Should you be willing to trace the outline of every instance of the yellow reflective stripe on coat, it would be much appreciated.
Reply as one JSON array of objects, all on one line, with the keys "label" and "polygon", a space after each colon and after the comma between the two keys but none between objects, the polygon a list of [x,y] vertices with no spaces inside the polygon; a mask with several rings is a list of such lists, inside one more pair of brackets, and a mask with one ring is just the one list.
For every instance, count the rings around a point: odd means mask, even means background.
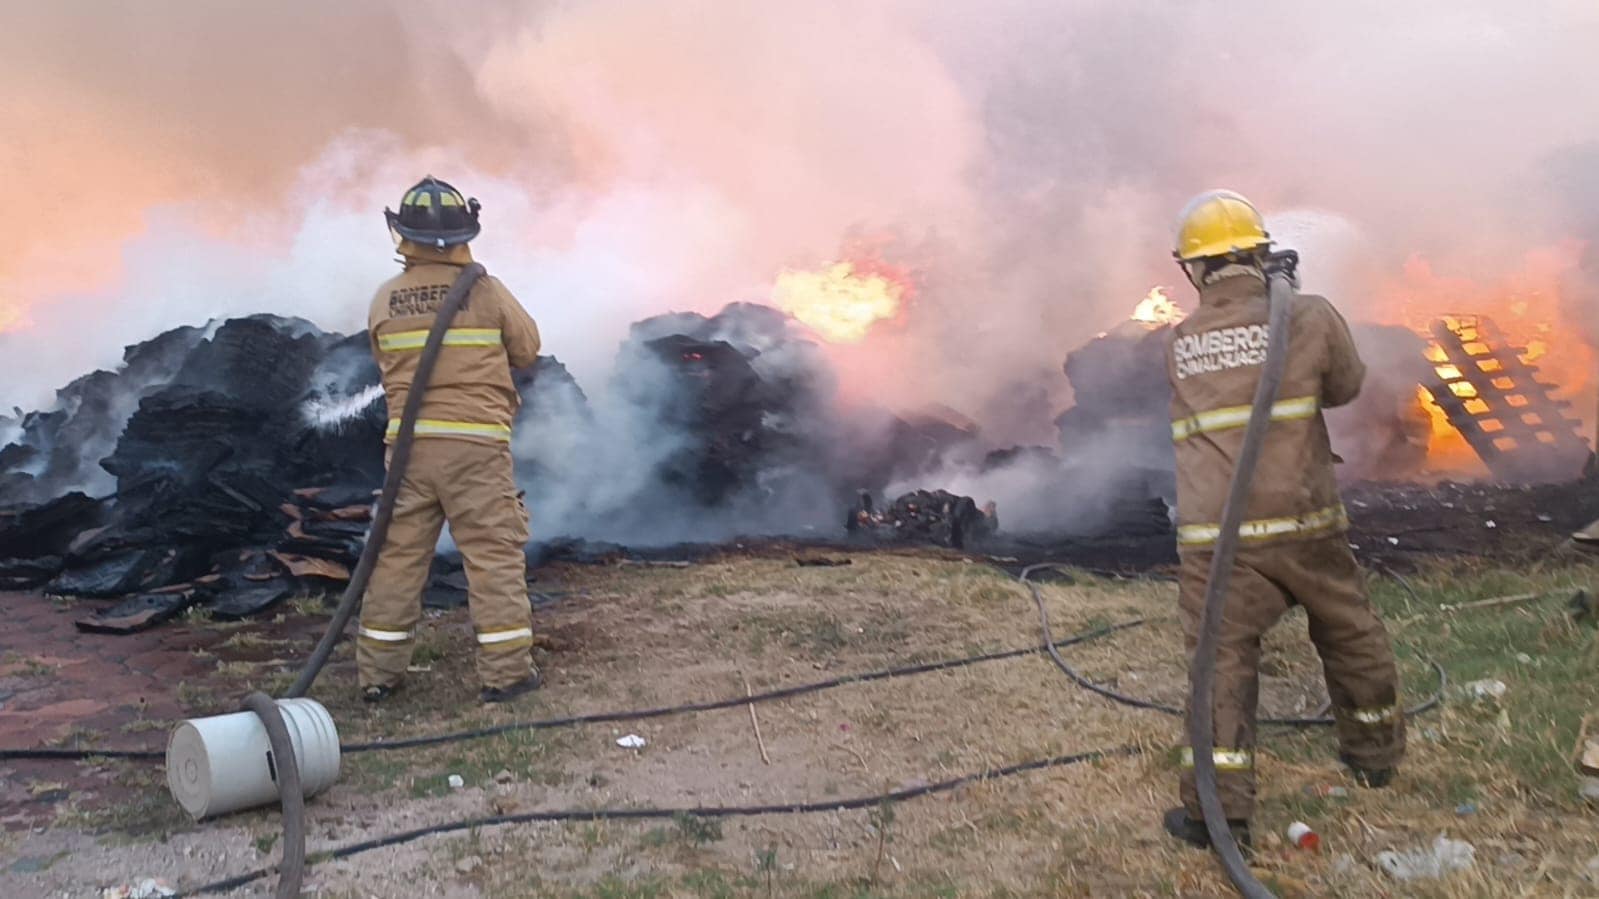
[{"label": "yellow reflective stripe on coat", "polygon": [[[500,346],[503,342],[501,329],[473,328],[450,328],[445,331],[442,340],[442,346]],[[414,330],[380,335],[378,339],[379,350],[385,352],[419,350],[424,348],[429,330]]]},{"label": "yellow reflective stripe on coat", "polygon": [[1361,708],[1342,710],[1335,710],[1335,715],[1343,715],[1355,722],[1365,725],[1378,725],[1391,722],[1396,712],[1396,706],[1390,705],[1389,706],[1370,708]]},{"label": "yellow reflective stripe on coat", "polygon": [[[424,419],[418,419],[414,432],[416,436],[448,436],[483,437],[510,442],[512,430],[508,425]],[[390,419],[386,431],[386,437],[391,438],[397,437],[400,429],[400,419]]]},{"label": "yellow reflective stripe on coat", "polygon": [[[1212,753],[1212,757],[1215,767],[1219,771],[1246,771],[1253,769],[1254,761],[1252,751],[1248,750],[1214,749]],[[1183,747],[1181,755],[1181,765],[1185,768],[1194,768],[1194,753],[1192,747]]]},{"label": "yellow reflective stripe on coat", "polygon": [[[1201,412],[1187,418],[1175,420],[1172,424],[1173,441],[1179,442],[1197,434],[1210,433],[1247,427],[1253,406],[1246,405],[1214,409]],[[1319,398],[1315,396],[1305,396],[1277,401],[1271,408],[1271,421],[1309,420],[1319,412]]]},{"label": "yellow reflective stripe on coat", "polygon": [[[1311,534],[1328,531],[1346,526],[1348,522],[1344,506],[1340,503],[1302,516],[1245,521],[1240,527],[1239,534],[1242,540],[1261,540],[1284,536]],[[1177,542],[1182,545],[1206,545],[1214,543],[1219,539],[1221,531],[1220,524],[1192,524],[1180,526],[1177,532]]]},{"label": "yellow reflective stripe on coat", "polygon": [[358,631],[358,636],[382,642],[405,642],[413,639],[413,633],[407,630],[397,631],[359,626]]}]

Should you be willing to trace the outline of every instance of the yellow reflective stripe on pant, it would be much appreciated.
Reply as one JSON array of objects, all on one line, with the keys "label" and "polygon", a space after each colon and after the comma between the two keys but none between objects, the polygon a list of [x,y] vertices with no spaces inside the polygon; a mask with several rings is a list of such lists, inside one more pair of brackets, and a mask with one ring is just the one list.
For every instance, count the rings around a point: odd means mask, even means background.
[{"label": "yellow reflective stripe on pant", "polygon": [[[1186,418],[1172,421],[1173,442],[1180,442],[1196,434],[1211,433],[1245,427],[1249,422],[1252,406],[1244,405],[1207,410]],[[1311,419],[1319,410],[1319,398],[1314,395],[1280,400],[1272,405],[1271,420],[1275,422]]]},{"label": "yellow reflective stripe on pant", "polygon": [[1346,717],[1359,724],[1371,726],[1386,724],[1392,721],[1396,713],[1396,706],[1389,705],[1381,707],[1348,709],[1334,709],[1334,715]]},{"label": "yellow reflective stripe on pant", "polygon": [[[1253,751],[1249,750],[1215,749],[1212,753],[1213,762],[1217,770],[1234,772],[1251,770],[1254,765]],[[1192,747],[1184,747],[1181,752],[1181,764],[1183,768],[1194,768],[1194,753]]]},{"label": "yellow reflective stripe on pant", "polygon": [[502,630],[481,632],[476,637],[480,650],[486,651],[527,649],[532,644],[533,630],[528,627],[523,627]]},{"label": "yellow reflective stripe on pant", "polygon": [[[472,346],[500,346],[502,342],[502,329],[456,328],[446,329],[441,345],[449,347]],[[380,351],[420,351],[425,345],[429,330],[415,330],[379,335],[378,346]]]},{"label": "yellow reflective stripe on pant", "polygon": [[358,636],[382,642],[405,642],[413,639],[414,635],[410,630],[389,630],[360,626],[358,630]]},{"label": "yellow reflective stripe on pant", "polygon": [[[1348,526],[1347,513],[1340,503],[1302,516],[1253,520],[1244,522],[1239,529],[1240,540],[1257,541],[1276,537],[1312,535],[1331,531]],[[1221,525],[1206,523],[1179,526],[1176,539],[1180,545],[1197,546],[1213,544],[1220,538]]]},{"label": "yellow reflective stripe on pant", "polygon": [[[416,424],[415,431],[416,436],[450,436],[483,437],[510,442],[512,430],[509,425],[425,419],[419,419]],[[386,436],[391,439],[397,437],[400,427],[399,419],[389,419]]]}]

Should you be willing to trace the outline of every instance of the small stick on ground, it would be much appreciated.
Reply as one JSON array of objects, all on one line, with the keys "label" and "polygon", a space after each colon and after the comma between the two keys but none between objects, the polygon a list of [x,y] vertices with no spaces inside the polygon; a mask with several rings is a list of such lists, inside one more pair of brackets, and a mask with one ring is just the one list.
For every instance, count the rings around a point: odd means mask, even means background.
[{"label": "small stick on ground", "polygon": [[1450,612],[1502,606],[1529,602],[1537,599],[1544,595],[1540,593],[1529,593],[1498,597],[1456,604],[1447,604],[1439,606],[1439,611]]},{"label": "small stick on ground", "polygon": [[[770,761],[761,732],[754,703],[751,701],[747,706],[763,764],[770,765]],[[741,672],[741,677],[746,691],[746,695],[752,699],[753,695],[748,679]]]}]

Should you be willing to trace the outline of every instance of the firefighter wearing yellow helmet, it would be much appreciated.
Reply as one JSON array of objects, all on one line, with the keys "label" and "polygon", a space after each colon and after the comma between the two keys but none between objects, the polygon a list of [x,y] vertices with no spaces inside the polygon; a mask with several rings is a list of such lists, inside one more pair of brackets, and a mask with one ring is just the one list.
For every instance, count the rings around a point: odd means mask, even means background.
[{"label": "firefighter wearing yellow helmet", "polygon": [[[1347,518],[1338,494],[1324,408],[1346,404],[1357,396],[1365,371],[1345,321],[1325,298],[1298,294],[1293,299],[1286,369],[1255,473],[1222,622],[1216,662],[1213,706],[1215,761],[1224,812],[1243,843],[1254,804],[1256,719],[1262,637],[1294,604],[1306,608],[1312,640],[1322,660],[1342,760],[1358,783],[1377,788],[1389,783],[1404,751],[1404,726],[1393,654],[1385,628],[1365,595],[1363,579],[1346,538]],[[1174,255],[1200,295],[1197,311],[1174,328],[1168,356],[1178,488],[1179,605],[1188,653],[1195,651],[1212,551],[1268,344],[1268,292],[1264,265],[1271,241],[1261,214],[1248,200],[1227,190],[1198,195],[1184,209],[1177,224]],[[1192,750],[1184,751],[1180,792],[1182,805],[1166,813],[1164,826],[1173,836],[1200,847],[1209,845],[1194,784]]]},{"label": "firefighter wearing yellow helmet", "polygon": [[[410,464],[396,501],[393,521],[363,602],[357,638],[357,659],[363,699],[382,702],[400,685],[411,658],[435,545],[446,521],[465,564],[483,702],[501,702],[538,688],[540,680],[532,661],[531,611],[526,584],[525,544],[529,538],[528,514],[514,480],[510,440],[519,397],[510,372],[536,363],[541,341],[535,322],[498,279],[484,275],[473,286],[448,330],[422,404]],[[369,309],[371,347],[380,369],[389,412],[388,439],[393,440],[434,314],[462,268],[473,261],[467,243],[479,234],[479,203],[429,175],[405,194],[398,212],[385,211],[404,269],[379,287]]]}]

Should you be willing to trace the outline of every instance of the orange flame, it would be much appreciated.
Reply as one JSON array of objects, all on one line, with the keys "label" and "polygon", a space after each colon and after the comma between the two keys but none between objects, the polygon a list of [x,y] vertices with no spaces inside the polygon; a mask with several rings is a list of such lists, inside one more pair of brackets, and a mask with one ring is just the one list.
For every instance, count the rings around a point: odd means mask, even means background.
[{"label": "orange flame", "polygon": [[1163,287],[1156,286],[1151,288],[1145,298],[1139,302],[1131,316],[1131,320],[1142,323],[1154,325],[1171,325],[1182,321],[1185,317],[1185,313],[1167,296]]},{"label": "orange flame", "polygon": [[[1466,279],[1439,275],[1419,256],[1408,260],[1401,278],[1391,285],[1390,304],[1400,322],[1429,337],[1432,322],[1441,320],[1461,337],[1462,347],[1482,371],[1491,374],[1503,370],[1499,362],[1486,356],[1490,349],[1476,337],[1475,314],[1492,318],[1512,345],[1522,348],[1520,360],[1538,368],[1537,380],[1556,386],[1555,397],[1571,403],[1570,413],[1581,422],[1582,430],[1591,437],[1599,355],[1581,339],[1561,303],[1562,276],[1574,268],[1581,246],[1570,242],[1527,253],[1518,269],[1506,273],[1495,283],[1480,284]],[[1432,421],[1426,468],[1436,472],[1472,475],[1483,473],[1483,465],[1425,388],[1418,388],[1418,399]],[[1453,395],[1465,401],[1465,411],[1484,420],[1481,429],[1492,435],[1496,430],[1489,406],[1440,347],[1430,343],[1425,359]],[[1527,398],[1510,394],[1503,401],[1514,409],[1525,405]],[[1493,381],[1495,387],[1509,390],[1514,384],[1508,375]]]},{"label": "orange flame", "polygon": [[885,272],[863,271],[852,262],[835,262],[816,271],[786,270],[780,273],[773,287],[771,300],[774,305],[808,326],[830,343],[854,343],[862,340],[877,322],[894,317],[900,311],[908,293],[908,285]]}]

